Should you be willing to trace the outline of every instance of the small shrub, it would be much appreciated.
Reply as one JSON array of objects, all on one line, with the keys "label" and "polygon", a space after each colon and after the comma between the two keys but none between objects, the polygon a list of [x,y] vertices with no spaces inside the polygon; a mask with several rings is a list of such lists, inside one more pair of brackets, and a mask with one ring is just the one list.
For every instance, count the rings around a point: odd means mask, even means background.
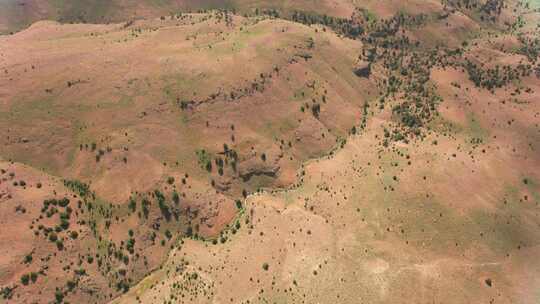
[{"label": "small shrub", "polygon": [[30,279],[30,275],[28,274],[23,274],[20,279],[21,283],[26,286],[27,285],[29,284]]},{"label": "small shrub", "polygon": [[30,280],[33,282],[31,283],[35,283],[37,280],[38,274],[34,272],[31,272],[30,275]]}]

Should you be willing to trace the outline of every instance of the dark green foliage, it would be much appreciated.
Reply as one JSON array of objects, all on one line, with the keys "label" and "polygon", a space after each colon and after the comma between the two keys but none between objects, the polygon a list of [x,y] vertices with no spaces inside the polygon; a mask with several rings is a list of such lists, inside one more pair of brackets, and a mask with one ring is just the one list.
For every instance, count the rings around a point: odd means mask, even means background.
[{"label": "dark green foliage", "polygon": [[540,38],[529,38],[524,36],[520,36],[519,39],[522,44],[521,48],[519,49],[519,53],[526,56],[529,60],[530,61],[534,63],[535,62],[540,58]]},{"label": "dark green foliage", "polygon": [[23,262],[23,263],[28,264],[30,264],[32,262],[33,258],[32,254],[31,253],[26,255],[25,256]]},{"label": "dark green foliage", "polygon": [[0,294],[4,300],[5,299],[8,300],[12,298],[13,296],[13,294],[14,288],[7,286],[0,288]]},{"label": "dark green foliage", "polygon": [[77,193],[82,197],[86,197],[90,195],[91,193],[89,185],[77,180],[64,180],[64,185],[71,190]]},{"label": "dark green foliage", "polygon": [[70,201],[68,200],[70,199],[64,198],[58,201],[58,205],[61,207],[67,207]]},{"label": "dark green foliage", "polygon": [[30,275],[28,274],[23,274],[20,279],[21,283],[26,286],[27,285],[29,284],[30,279]]},{"label": "dark green foliage", "polygon": [[38,275],[37,273],[33,272],[31,272],[30,275],[30,279],[32,283],[35,283],[37,281]]},{"label": "dark green foliage", "polygon": [[167,221],[169,221],[171,217],[171,213],[169,207],[166,203],[165,197],[160,191],[156,189],[154,192],[154,194],[158,202],[158,205],[161,212]]},{"label": "dark green foliage", "polygon": [[130,287],[128,282],[124,280],[117,282],[116,286],[117,290],[122,292],[124,293],[128,292]]},{"label": "dark green foliage", "polygon": [[498,65],[493,68],[489,68],[485,69],[467,59],[464,66],[468,73],[471,81],[478,87],[484,88],[491,90],[505,86],[515,80],[518,80],[522,77],[530,75],[532,71],[531,67],[521,64],[519,64],[515,69],[508,65],[503,66],[502,68]]},{"label": "dark green foliage", "polygon": [[67,230],[69,227],[69,221],[66,219],[61,219],[60,228],[61,226],[62,230]]},{"label": "dark green foliage", "polygon": [[145,218],[148,218],[149,212],[150,201],[148,201],[145,197],[142,201],[142,208],[143,214]]},{"label": "dark green foliage", "polygon": [[256,8],[255,11],[255,15],[264,15],[269,16],[275,18],[279,18],[280,14],[276,9],[262,9]]},{"label": "dark green foliage", "polygon": [[58,288],[55,292],[55,297],[56,303],[62,303],[64,298],[64,293],[59,289]]},{"label": "dark green foliage", "polygon": [[44,200],[43,203],[42,212],[46,212],[50,205],[51,206],[55,206],[66,207],[68,206],[70,201],[69,200],[68,198],[65,198],[61,199],[52,199]]},{"label": "dark green foliage", "polygon": [[135,199],[134,198],[130,198],[128,204],[128,208],[131,212],[135,212],[137,208],[137,204]]},{"label": "dark green foliage", "polygon": [[136,239],[131,238],[129,239],[128,240],[126,245],[126,249],[132,254],[134,253],[134,249],[136,241],[134,240]]},{"label": "dark green foliage", "polygon": [[172,198],[173,202],[177,205],[179,204],[180,200],[179,194],[175,191],[173,191]]},{"label": "dark green foliage", "polygon": [[331,28],[335,31],[350,38],[356,38],[364,33],[364,28],[360,25],[356,23],[349,19],[328,16],[326,15],[322,15],[300,11],[295,11],[291,16],[292,21],[308,25],[317,24],[321,24],[327,26]]},{"label": "dark green foliage", "polygon": [[75,270],[74,273],[79,276],[87,275],[86,274],[86,270],[82,268]]},{"label": "dark green foliage", "polygon": [[210,172],[212,171],[212,164],[210,155],[206,152],[207,151],[203,149],[201,150],[196,151],[196,153],[198,157],[198,161],[200,166]]}]

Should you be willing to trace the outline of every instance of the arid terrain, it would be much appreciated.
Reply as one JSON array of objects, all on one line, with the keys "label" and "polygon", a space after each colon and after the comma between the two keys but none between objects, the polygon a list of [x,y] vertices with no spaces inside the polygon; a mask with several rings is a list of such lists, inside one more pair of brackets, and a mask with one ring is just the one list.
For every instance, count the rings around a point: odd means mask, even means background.
[{"label": "arid terrain", "polygon": [[369,0],[257,1],[253,0],[103,1],[0,0],[0,127],[0,303],[480,303],[540,303],[540,3],[536,1],[492,0]]}]

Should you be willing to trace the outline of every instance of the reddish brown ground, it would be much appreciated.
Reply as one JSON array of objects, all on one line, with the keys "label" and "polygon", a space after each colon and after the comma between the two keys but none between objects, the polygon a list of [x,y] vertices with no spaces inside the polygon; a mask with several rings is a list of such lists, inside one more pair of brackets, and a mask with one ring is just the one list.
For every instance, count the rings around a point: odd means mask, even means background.
[{"label": "reddish brown ground", "polygon": [[[0,288],[14,288],[8,303],[54,302],[56,288],[72,303],[275,303],[440,303],[537,303],[540,283],[538,202],[540,123],[538,76],[533,73],[491,92],[474,86],[466,72],[458,67],[432,68],[429,79],[443,100],[438,106],[439,115],[424,128],[426,138],[382,146],[383,130],[398,123],[390,108],[401,100],[390,99],[383,109],[376,107],[388,70],[377,63],[369,79],[354,75],[364,43],[338,36],[328,28],[303,25],[279,19],[233,16],[227,23],[223,14],[215,12],[174,18],[139,20],[132,24],[70,25],[43,20],[14,35],[0,36],[0,245]],[[440,44],[455,48],[469,38],[463,57],[488,67],[532,62],[515,51],[522,45],[515,33],[485,34],[477,17],[463,9],[443,19],[430,19],[427,26],[406,28],[405,34],[425,48]],[[353,3],[384,19],[402,10],[435,18],[446,10],[438,1],[394,1]],[[59,250],[38,225],[54,229],[61,217],[42,210],[44,199],[70,197],[69,229],[57,232],[65,247]],[[320,1],[318,8],[329,7],[332,15],[347,17],[353,9],[352,1]],[[64,179],[87,183],[93,193],[86,195],[63,185]],[[350,129],[361,122],[364,103],[370,103],[366,128],[351,136]],[[536,15],[526,15],[528,23],[521,31],[530,38],[537,32],[529,25]],[[160,192],[173,215],[169,220],[159,206]],[[132,9],[149,16],[157,13],[143,4]],[[38,280],[25,285],[20,278],[34,271]],[[307,1],[284,2],[288,9],[307,6]],[[224,145],[238,154],[236,168]],[[127,245],[133,231],[134,253],[128,253]],[[144,199],[150,201],[148,216],[142,215]],[[136,201],[136,211],[129,210],[130,197]],[[132,287],[122,296],[122,282]],[[76,282],[76,288],[68,292],[68,281]],[[259,5],[245,0],[246,10]],[[316,103],[321,109],[317,116],[311,111]],[[504,10],[500,23],[512,16]],[[179,194],[179,203],[173,203],[173,193]],[[220,173],[219,158],[226,163]],[[208,158],[213,169],[204,169]],[[0,30],[7,27],[0,17]],[[30,253],[32,262],[22,262]]]}]

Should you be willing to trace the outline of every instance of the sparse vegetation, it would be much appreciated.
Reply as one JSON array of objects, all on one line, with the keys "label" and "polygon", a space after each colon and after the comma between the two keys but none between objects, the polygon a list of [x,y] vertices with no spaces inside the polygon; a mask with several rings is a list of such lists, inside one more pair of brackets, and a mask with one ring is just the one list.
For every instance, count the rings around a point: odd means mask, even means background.
[{"label": "sparse vegetation", "polygon": [[[446,275],[421,282],[434,300],[446,298],[449,290],[432,287],[451,285],[462,292],[451,294],[454,302],[491,302],[495,288],[499,298],[512,302],[537,286],[529,279],[537,263],[519,252],[533,250],[537,234],[538,184],[534,168],[538,112],[536,76],[540,75],[536,35],[539,28],[527,24],[535,13],[520,2],[462,0],[443,1],[442,6],[383,1],[374,3],[324,3],[275,3],[268,7],[240,0],[233,9],[201,10],[196,13],[167,13],[168,1],[153,8],[160,16],[100,25],[37,23],[23,33],[4,39],[2,75],[10,82],[1,116],[0,205],[6,206],[1,237],[9,242],[5,260],[16,261],[6,266],[0,296],[16,303],[41,299],[53,303],[203,303],[217,301],[236,303],[292,303],[381,301],[380,282],[402,284],[398,297],[415,299],[418,273],[436,264]],[[77,1],[70,4],[82,19],[92,19],[91,9],[79,10]],[[100,12],[102,24],[121,7]],[[397,293],[387,290],[383,300],[395,303]],[[230,287],[240,282],[247,290],[248,297]],[[526,263],[530,270],[516,272],[514,266]],[[471,278],[479,279],[482,288],[471,288]],[[87,52],[98,43],[100,56]],[[47,54],[36,58],[46,41]],[[519,280],[523,285],[494,283]],[[497,264],[506,260],[503,272]],[[52,75],[55,81],[40,81]],[[144,2],[136,11],[144,13]],[[58,17],[66,13],[59,6]]]}]

